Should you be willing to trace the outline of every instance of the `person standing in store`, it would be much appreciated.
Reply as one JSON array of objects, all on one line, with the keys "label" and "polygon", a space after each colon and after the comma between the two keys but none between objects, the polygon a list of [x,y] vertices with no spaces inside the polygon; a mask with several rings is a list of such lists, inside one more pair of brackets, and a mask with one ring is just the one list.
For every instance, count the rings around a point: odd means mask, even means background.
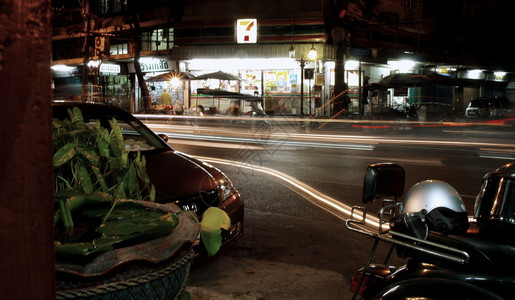
[{"label": "person standing in store", "polygon": [[161,95],[161,101],[163,105],[172,105],[172,99],[171,95],[167,91],[163,91],[163,93]]},{"label": "person standing in store", "polygon": [[150,93],[151,101],[152,105],[157,105],[157,94],[155,86],[151,86],[150,89]]}]

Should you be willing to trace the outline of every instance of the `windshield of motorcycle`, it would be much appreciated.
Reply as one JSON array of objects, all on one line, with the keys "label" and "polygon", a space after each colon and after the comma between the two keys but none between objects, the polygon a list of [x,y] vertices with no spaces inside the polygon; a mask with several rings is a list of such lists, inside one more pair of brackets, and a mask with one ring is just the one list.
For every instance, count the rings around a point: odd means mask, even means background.
[{"label": "windshield of motorcycle", "polygon": [[506,183],[502,197],[502,209],[499,217],[500,221],[503,221],[515,224],[515,182],[510,179],[506,179]]},{"label": "windshield of motorcycle", "polygon": [[480,191],[476,199],[474,209],[475,213],[475,217],[478,221],[482,220],[487,219],[495,212],[496,208],[496,201],[498,193],[501,183],[501,177],[490,177],[485,179],[482,186]]},{"label": "windshield of motorcycle", "polygon": [[495,220],[515,224],[515,183],[513,180],[503,177],[489,177],[484,182],[479,194],[476,199],[475,206],[475,217],[478,221],[491,220]]}]

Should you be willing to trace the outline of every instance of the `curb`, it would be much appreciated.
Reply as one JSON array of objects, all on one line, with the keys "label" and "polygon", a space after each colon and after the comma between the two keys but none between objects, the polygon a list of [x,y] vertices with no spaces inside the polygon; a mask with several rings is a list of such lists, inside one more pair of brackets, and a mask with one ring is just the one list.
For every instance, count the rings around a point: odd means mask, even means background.
[{"label": "curb", "polygon": [[[260,295],[242,295],[238,296],[234,295],[228,295],[216,292],[212,290],[206,288],[198,287],[186,286],[185,291],[182,296],[179,297],[179,300],[185,299],[194,300],[233,300],[237,299],[242,300],[256,300],[265,299]],[[188,293],[189,298],[184,298],[184,293]]]}]

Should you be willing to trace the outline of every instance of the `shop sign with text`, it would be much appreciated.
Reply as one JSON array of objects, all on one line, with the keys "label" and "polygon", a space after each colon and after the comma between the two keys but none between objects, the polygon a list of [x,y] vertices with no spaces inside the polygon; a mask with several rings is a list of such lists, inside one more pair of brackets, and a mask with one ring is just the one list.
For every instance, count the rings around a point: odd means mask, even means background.
[{"label": "shop sign with text", "polygon": [[154,61],[140,63],[142,72],[149,72],[164,71],[169,70],[169,67],[168,60],[152,60]]},{"label": "shop sign with text", "polygon": [[[170,71],[171,61],[164,59],[149,59],[143,60],[144,59],[140,60],[141,71],[144,73]],[[130,73],[135,73],[134,63],[130,63],[128,67]]]},{"label": "shop sign with text", "polygon": [[52,71],[53,77],[57,78],[61,78],[72,77],[81,76],[81,73],[77,67],[64,67],[66,68],[61,68],[57,69],[53,68]]},{"label": "shop sign with text", "polygon": [[101,73],[110,74],[119,74],[120,72],[120,65],[112,64],[101,64],[100,67],[100,71]]}]

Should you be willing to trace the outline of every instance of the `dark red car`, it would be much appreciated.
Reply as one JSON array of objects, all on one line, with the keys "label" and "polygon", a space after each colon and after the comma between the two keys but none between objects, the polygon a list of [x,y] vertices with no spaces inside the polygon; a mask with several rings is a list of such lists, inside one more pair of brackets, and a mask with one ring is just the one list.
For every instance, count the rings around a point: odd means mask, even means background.
[{"label": "dark red car", "polygon": [[109,128],[109,120],[116,119],[122,131],[127,151],[140,151],[146,158],[148,175],[156,188],[156,202],[163,203],[173,203],[185,210],[192,210],[200,217],[208,207],[213,206],[223,209],[229,216],[231,220],[231,228],[223,233],[223,243],[236,239],[243,234],[244,208],[244,203],[231,181],[223,172],[209,164],[205,163],[183,153],[174,150],[166,143],[167,137],[163,135],[158,136],[131,114],[121,109],[111,106],[100,104],[73,102],[52,102],[53,118],[63,119],[68,118],[68,109],[78,107],[82,113],[86,124],[93,123],[98,119],[104,127]]}]

